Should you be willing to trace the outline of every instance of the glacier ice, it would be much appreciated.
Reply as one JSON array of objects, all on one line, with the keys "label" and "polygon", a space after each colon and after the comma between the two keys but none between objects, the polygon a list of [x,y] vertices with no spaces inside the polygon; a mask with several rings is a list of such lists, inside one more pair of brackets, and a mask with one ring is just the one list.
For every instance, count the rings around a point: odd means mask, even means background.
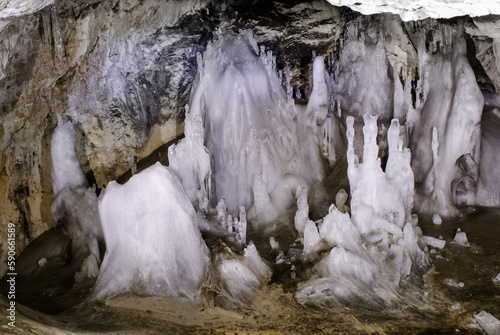
[{"label": "glacier ice", "polygon": [[107,250],[101,266],[101,271],[92,296],[97,299],[104,299],[127,292],[165,296],[183,296],[194,300],[200,295],[201,286],[208,276],[209,252],[202,238],[196,222],[196,213],[177,176],[169,168],[157,163],[132,177],[124,186],[112,181],[99,198],[99,211]]},{"label": "glacier ice", "polygon": [[75,279],[78,283],[86,278],[95,278],[99,273],[100,258],[99,243],[102,238],[102,230],[97,208],[97,198],[94,188],[89,188],[76,154],[74,143],[74,130],[71,122],[64,123],[62,117],[58,114],[58,124],[52,136],[51,145],[53,197],[51,206],[51,210],[54,221],[62,227],[64,234],[72,240],[72,253],[75,258],[85,257],[81,268],[75,275]]}]

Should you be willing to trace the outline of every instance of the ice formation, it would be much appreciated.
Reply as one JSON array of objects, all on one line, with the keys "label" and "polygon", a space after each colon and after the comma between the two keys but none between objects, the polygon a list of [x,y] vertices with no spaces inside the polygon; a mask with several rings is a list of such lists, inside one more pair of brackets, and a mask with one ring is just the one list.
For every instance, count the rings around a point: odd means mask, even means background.
[{"label": "ice formation", "polygon": [[169,168],[157,163],[135,175],[124,185],[111,181],[99,200],[99,210],[107,249],[93,295],[97,299],[102,299],[128,292],[165,296],[183,296],[195,300],[198,296],[203,282],[207,279],[209,259],[208,249],[201,237],[196,221],[196,213],[177,176]]},{"label": "ice formation", "polygon": [[[410,113],[408,129],[409,129],[410,147],[413,154],[412,164],[417,190],[415,205],[418,212],[430,214],[437,213],[443,216],[457,216],[458,211],[455,205],[476,205],[477,180],[478,176],[477,163],[479,159],[481,131],[479,125],[483,108],[483,96],[477,84],[474,73],[466,57],[466,43],[462,36],[462,29],[438,25],[429,29],[428,34],[433,34],[432,42],[426,43],[426,34],[420,33],[418,47],[420,82],[420,96]],[[430,150],[433,154],[429,155]]]},{"label": "ice formation", "polygon": [[497,276],[493,279],[493,282],[498,285],[500,285],[500,271]]},{"label": "ice formation", "polygon": [[260,225],[270,222],[294,203],[294,193],[298,186],[306,186],[323,178],[321,154],[318,143],[318,136],[310,136],[321,131],[317,119],[325,117],[321,107],[324,103],[324,87],[319,87],[316,100],[318,108],[308,107],[310,112],[309,122],[306,122],[304,113],[299,113],[283,88],[277,74],[275,60],[270,52],[266,53],[263,48],[259,51],[257,44],[251,32],[246,31],[237,35],[231,32],[218,32],[213,41],[209,43],[202,57],[198,56],[198,70],[190,98],[190,117],[202,120],[204,143],[210,154],[212,167],[212,187],[209,196],[212,206],[225,196],[228,212],[232,215],[236,215],[241,205],[247,208],[248,219],[257,219]]},{"label": "ice formation", "polygon": [[[309,221],[304,232],[304,252],[307,258],[319,257],[321,261],[315,266],[320,278],[311,280],[300,287],[296,294],[297,300],[302,303],[324,306],[342,306],[363,303],[373,306],[387,306],[396,296],[400,282],[404,280],[411,281],[411,276],[424,270],[429,266],[429,258],[424,249],[425,245],[420,228],[414,224],[411,212],[413,204],[413,175],[410,166],[410,153],[408,149],[403,150],[399,134],[399,122],[394,119],[388,132],[389,156],[385,174],[381,169],[376,140],[377,130],[376,116],[365,115],[363,159],[362,164],[354,153],[353,142],[354,137],[353,118],[347,117],[348,159],[348,175],[351,188],[351,206],[352,220],[348,213],[342,213],[332,204],[328,215],[324,217],[318,234],[315,224]],[[325,257],[318,253],[326,245],[331,249]]]},{"label": "ice formation", "polygon": [[52,182],[54,195],[51,206],[52,215],[55,222],[61,225],[65,234],[72,240],[72,252],[74,258],[84,258],[80,271],[76,273],[75,278],[77,282],[87,278],[97,277],[99,273],[100,255],[98,241],[103,239],[100,221],[97,211],[97,198],[94,188],[88,188],[86,179],[80,166],[74,147],[74,130],[71,122],[63,123],[62,117],[58,114],[58,125],[53,134],[51,142],[52,168]]},{"label": "ice formation", "polygon": [[189,112],[189,106],[186,106],[185,133],[185,138],[180,141],[178,145],[172,144],[168,150],[169,166],[181,179],[183,187],[191,201],[197,204],[197,208],[207,210],[208,202],[211,186],[211,168],[209,152],[203,143],[203,126],[200,114],[191,115]]},{"label": "ice formation", "polygon": [[455,236],[453,242],[463,246],[468,246],[469,244],[467,237],[465,232],[464,232],[460,230],[462,229],[458,228]]},{"label": "ice formation", "polygon": [[220,290],[221,296],[226,298],[229,302],[223,302],[224,306],[236,308],[246,308],[251,304],[255,295],[260,288],[270,277],[271,271],[261,258],[254,244],[249,243],[242,256],[236,254],[226,247],[224,252],[218,253],[215,262],[217,266],[216,272],[217,276],[216,280],[216,285]]},{"label": "ice formation", "polygon": [[487,312],[483,311],[482,311],[473,317],[476,319],[476,320],[488,335],[500,335],[500,321],[491,314]]}]

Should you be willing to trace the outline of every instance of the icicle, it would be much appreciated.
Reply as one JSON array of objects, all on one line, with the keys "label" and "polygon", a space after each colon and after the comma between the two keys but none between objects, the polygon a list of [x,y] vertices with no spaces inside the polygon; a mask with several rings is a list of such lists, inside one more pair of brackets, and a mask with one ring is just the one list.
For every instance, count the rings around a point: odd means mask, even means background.
[{"label": "icicle", "polygon": [[55,59],[59,64],[62,60],[64,51],[64,48],[62,44],[62,38],[60,25],[58,17],[57,6],[55,5],[51,7],[52,30],[54,42],[55,58]]}]

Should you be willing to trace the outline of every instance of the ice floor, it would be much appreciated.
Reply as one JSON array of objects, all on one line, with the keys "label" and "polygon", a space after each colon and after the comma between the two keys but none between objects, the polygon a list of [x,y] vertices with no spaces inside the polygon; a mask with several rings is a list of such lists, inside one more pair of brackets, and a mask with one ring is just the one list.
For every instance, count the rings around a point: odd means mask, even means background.
[{"label": "ice floor", "polygon": [[[258,294],[254,303],[239,311],[230,311],[215,307],[209,298],[205,298],[198,304],[179,298],[142,297],[128,294],[117,297],[104,303],[91,304],[82,302],[85,297],[85,289],[67,295],[64,301],[66,306],[75,305],[54,316],[42,313],[23,306],[18,307],[17,330],[0,329],[2,333],[11,334],[59,334],[74,333],[97,334],[104,333],[127,334],[212,334],[215,330],[262,331],[278,331],[282,334],[449,334],[454,333],[485,334],[473,317],[483,310],[500,318],[500,286],[493,281],[500,271],[500,241],[498,237],[500,233],[500,210],[480,208],[476,212],[464,218],[453,220],[444,220],[441,225],[433,224],[431,218],[419,220],[425,235],[444,238],[446,245],[442,250],[431,251],[433,266],[424,278],[425,285],[420,293],[422,305],[416,306],[402,302],[394,310],[374,310],[359,308],[342,308],[326,310],[301,306],[294,299],[293,282],[299,280],[293,273],[282,273],[280,278],[270,282]],[[32,307],[43,310],[49,306],[57,303],[50,296],[55,288],[47,288],[46,281],[24,283],[24,288],[19,287],[19,292],[29,292],[24,289],[30,287]],[[463,246],[452,242],[458,228],[467,234],[469,246]],[[3,296],[0,303],[5,307],[7,302]],[[1,315],[2,323],[6,323],[5,316]],[[61,269],[57,274],[64,279]]]}]

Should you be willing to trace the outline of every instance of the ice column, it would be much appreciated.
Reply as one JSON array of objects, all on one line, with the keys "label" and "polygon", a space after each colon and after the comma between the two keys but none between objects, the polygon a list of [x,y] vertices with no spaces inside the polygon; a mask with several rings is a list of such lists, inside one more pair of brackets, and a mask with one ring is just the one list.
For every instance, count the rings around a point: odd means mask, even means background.
[{"label": "ice column", "polygon": [[95,277],[99,274],[100,256],[98,244],[98,240],[102,238],[101,224],[97,210],[97,199],[94,188],[89,188],[76,154],[74,143],[74,130],[71,122],[64,123],[60,114],[58,116],[58,125],[55,130],[51,142],[52,174],[52,183],[54,195],[51,206],[51,210],[54,221],[61,225],[65,234],[72,240],[72,251],[75,257],[85,257],[82,266],[75,276],[76,282],[88,277]]}]

